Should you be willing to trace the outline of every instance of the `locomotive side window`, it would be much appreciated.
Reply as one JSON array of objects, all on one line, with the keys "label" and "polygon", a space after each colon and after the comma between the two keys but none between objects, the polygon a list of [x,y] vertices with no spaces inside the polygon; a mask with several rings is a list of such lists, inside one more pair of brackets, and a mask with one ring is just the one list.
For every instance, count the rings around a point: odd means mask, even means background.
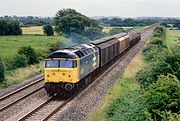
[{"label": "locomotive side window", "polygon": [[47,60],[46,63],[46,67],[48,68],[59,67],[59,61],[57,60]]}]

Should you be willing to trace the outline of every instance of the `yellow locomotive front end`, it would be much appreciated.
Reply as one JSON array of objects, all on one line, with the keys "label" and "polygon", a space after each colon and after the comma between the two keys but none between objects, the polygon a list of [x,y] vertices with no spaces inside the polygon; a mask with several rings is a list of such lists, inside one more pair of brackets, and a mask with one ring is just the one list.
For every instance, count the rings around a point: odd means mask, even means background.
[{"label": "yellow locomotive front end", "polygon": [[71,91],[74,87],[75,83],[79,82],[79,59],[77,55],[72,52],[68,50],[59,50],[61,51],[57,51],[49,55],[47,59],[45,61],[45,89],[50,96],[52,96],[56,93],[67,93],[64,91]]},{"label": "yellow locomotive front end", "polygon": [[52,83],[50,82],[57,83],[61,83],[59,82],[68,83],[77,83],[79,80],[79,76],[78,78],[79,73],[78,62],[77,64],[78,60],[73,60],[64,58],[58,59],[54,58],[56,59],[51,60],[53,59],[47,59],[45,62],[45,83]]}]

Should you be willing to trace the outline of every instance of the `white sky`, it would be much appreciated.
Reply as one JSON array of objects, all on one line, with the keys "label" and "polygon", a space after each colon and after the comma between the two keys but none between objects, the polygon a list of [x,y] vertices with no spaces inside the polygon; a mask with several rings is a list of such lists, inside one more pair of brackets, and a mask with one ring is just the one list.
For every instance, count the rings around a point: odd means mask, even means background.
[{"label": "white sky", "polygon": [[71,8],[75,9],[79,12],[87,16],[114,16],[129,17],[146,16],[150,16],[171,17],[180,17],[180,0],[0,0],[0,16],[8,15],[27,16],[31,15],[34,16],[48,16],[53,17],[56,13],[59,10],[65,8]]}]

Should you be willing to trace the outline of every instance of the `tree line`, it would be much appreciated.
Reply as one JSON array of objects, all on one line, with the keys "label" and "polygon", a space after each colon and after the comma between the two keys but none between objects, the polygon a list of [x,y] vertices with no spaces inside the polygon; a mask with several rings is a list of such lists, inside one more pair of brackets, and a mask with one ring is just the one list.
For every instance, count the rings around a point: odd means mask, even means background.
[{"label": "tree line", "polygon": [[0,20],[0,36],[5,35],[21,35],[22,33],[21,27],[19,26],[19,22],[18,21],[10,20]]},{"label": "tree line", "polygon": [[110,19],[106,18],[101,18],[103,19],[96,20],[101,24],[107,26],[145,26],[150,25],[154,23],[158,23],[161,19],[154,19],[156,18],[152,19],[149,18],[145,19],[139,19],[125,18],[126,19],[119,18],[114,18]]},{"label": "tree line", "polygon": [[11,20],[18,21],[20,24],[20,26],[26,26],[24,27],[29,26],[41,26],[49,24],[52,25],[53,23],[53,18],[51,17],[41,17],[27,16],[22,17],[14,16],[2,16],[4,17],[0,17],[0,20]]}]

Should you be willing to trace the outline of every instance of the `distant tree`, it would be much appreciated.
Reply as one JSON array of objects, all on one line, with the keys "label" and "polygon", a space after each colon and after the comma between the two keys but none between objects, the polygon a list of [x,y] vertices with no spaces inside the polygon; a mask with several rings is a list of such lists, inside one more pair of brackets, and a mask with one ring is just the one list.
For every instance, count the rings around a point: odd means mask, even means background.
[{"label": "distant tree", "polygon": [[31,64],[35,64],[39,63],[39,59],[35,51],[31,46],[26,46],[28,47],[21,47],[18,51],[19,54],[21,55],[21,54],[25,55],[28,59],[28,64],[30,65]]},{"label": "distant tree", "polygon": [[43,31],[45,35],[49,36],[53,36],[54,34],[54,30],[52,26],[50,25],[47,25],[43,26]]},{"label": "distant tree", "polygon": [[0,82],[4,81],[5,79],[5,67],[3,62],[0,56]]},{"label": "distant tree", "polygon": [[22,33],[22,31],[20,27],[19,22],[11,20],[0,20],[0,35],[21,35]]},{"label": "distant tree", "polygon": [[123,22],[123,20],[119,18],[112,18],[110,21],[110,26],[121,26]]}]

